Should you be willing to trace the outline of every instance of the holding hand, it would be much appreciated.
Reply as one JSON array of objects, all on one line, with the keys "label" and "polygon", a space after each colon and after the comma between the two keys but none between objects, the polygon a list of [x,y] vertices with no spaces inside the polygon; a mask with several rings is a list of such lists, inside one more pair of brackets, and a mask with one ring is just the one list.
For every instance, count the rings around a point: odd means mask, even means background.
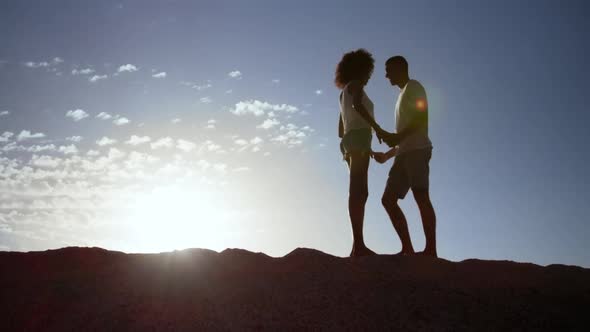
[{"label": "holding hand", "polygon": [[386,136],[382,137],[382,138],[389,147],[394,147],[400,143],[400,138],[399,134],[393,133],[388,133]]},{"label": "holding hand", "polygon": [[379,127],[375,129],[376,135],[379,141],[379,143],[382,143],[383,139],[387,136],[392,134],[383,129]]},{"label": "holding hand", "polygon": [[389,158],[388,157],[386,153],[382,152],[372,152],[372,154],[371,155],[374,160],[381,164],[385,163]]}]

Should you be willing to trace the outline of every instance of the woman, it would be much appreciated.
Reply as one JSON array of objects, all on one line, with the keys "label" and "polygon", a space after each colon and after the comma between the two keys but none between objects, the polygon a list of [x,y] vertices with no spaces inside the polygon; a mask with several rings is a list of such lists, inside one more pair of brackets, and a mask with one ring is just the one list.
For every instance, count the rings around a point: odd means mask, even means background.
[{"label": "woman", "polygon": [[337,65],[335,76],[335,85],[342,90],[340,94],[340,108],[339,135],[341,139],[340,148],[349,167],[349,196],[348,205],[353,234],[353,246],[350,256],[357,256],[376,255],[373,251],[366,247],[363,236],[363,226],[365,206],[368,194],[367,176],[371,152],[372,128],[376,131],[378,137],[382,137],[385,132],[375,123],[373,115],[373,104],[363,90],[364,86],[368,83],[374,68],[374,60],[371,54],[362,48],[345,54]]}]

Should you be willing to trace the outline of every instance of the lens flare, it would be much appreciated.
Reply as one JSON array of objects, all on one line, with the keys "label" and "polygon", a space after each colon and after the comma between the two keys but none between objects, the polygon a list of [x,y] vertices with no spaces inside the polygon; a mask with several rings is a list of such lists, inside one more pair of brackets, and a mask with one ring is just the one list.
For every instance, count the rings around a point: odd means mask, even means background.
[{"label": "lens flare", "polygon": [[422,112],[426,110],[427,106],[426,100],[422,99],[418,99],[416,102],[416,106],[417,110]]}]

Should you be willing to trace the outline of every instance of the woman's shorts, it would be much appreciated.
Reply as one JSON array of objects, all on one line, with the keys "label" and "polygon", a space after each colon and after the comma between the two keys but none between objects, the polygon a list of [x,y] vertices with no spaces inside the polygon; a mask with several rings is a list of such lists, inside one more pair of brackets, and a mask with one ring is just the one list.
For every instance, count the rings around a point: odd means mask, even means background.
[{"label": "woman's shorts", "polygon": [[357,152],[363,152],[370,153],[371,150],[372,132],[370,128],[364,128],[360,129],[354,129],[347,132],[343,137],[340,144],[340,149],[343,155],[344,160],[348,160],[350,153]]}]

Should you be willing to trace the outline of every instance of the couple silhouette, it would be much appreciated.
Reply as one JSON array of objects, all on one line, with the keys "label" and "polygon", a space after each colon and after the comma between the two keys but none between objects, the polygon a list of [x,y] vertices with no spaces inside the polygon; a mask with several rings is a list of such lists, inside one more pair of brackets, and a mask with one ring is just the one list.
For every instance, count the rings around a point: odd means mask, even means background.
[{"label": "couple silhouette", "polygon": [[[425,88],[417,81],[409,78],[408,62],[401,56],[395,56],[388,59],[385,64],[385,76],[393,86],[397,86],[401,90],[395,106],[396,132],[391,134],[379,126],[374,119],[374,105],[364,90],[374,70],[374,58],[365,48],[345,53],[337,66],[335,76],[335,84],[341,91],[339,100],[340,104],[339,135],[341,139],[340,148],[349,169],[349,193],[348,206],[353,236],[353,245],[350,257],[376,255],[364,244],[363,227],[365,207],[368,196],[368,169],[371,158],[382,164],[395,157],[394,163],[390,169],[382,199],[382,203],[401,241],[402,248],[399,254],[415,254],[405,217],[397,201],[403,199],[410,189],[419,208],[426,240],[425,249],[417,254],[437,257],[436,240],[436,217],[429,195],[429,164],[432,152],[432,144],[428,136],[428,106]],[[373,152],[371,144],[374,132],[380,144],[384,142],[391,148],[385,152]]]}]

